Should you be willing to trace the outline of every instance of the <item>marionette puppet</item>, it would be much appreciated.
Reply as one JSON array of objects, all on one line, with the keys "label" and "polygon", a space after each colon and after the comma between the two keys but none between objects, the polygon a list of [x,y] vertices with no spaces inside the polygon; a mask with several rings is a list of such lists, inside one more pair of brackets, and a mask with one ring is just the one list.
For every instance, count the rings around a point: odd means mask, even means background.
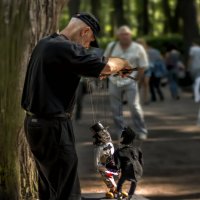
[{"label": "marionette puppet", "polygon": [[[95,165],[97,170],[100,174],[104,182],[109,190],[110,191],[106,192],[106,197],[110,199],[114,199],[117,194],[117,189],[116,191],[117,186],[115,181],[115,177],[118,177],[118,170],[114,163],[113,152],[114,154],[114,148],[110,134],[106,128],[99,122],[90,127],[90,128],[93,133],[94,142],[93,143],[95,146],[95,157],[94,155],[95,161]],[[121,195],[122,197],[126,197],[129,195],[125,192],[121,191]]]},{"label": "marionette puppet", "polygon": [[121,174],[117,184],[117,190],[118,194],[117,195],[117,199],[120,200],[124,198],[122,194],[122,188],[125,181],[130,181],[130,188],[128,193],[128,197],[125,199],[129,200],[133,198],[131,197],[134,195],[137,184],[137,183],[142,176],[143,172],[143,165],[142,152],[140,148],[136,146],[134,140],[135,142],[136,135],[132,129],[128,127],[122,131],[121,138],[121,140],[119,148],[115,150],[114,155],[114,160],[117,167],[120,170]]}]

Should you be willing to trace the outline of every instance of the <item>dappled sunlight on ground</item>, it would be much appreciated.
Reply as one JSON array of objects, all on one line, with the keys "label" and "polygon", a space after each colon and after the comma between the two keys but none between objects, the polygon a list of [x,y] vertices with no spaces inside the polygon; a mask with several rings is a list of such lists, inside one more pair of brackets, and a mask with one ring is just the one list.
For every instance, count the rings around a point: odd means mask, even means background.
[{"label": "dappled sunlight on ground", "polygon": [[[165,102],[157,102],[143,107],[145,119],[149,132],[148,139],[141,144],[144,156],[144,174],[141,181],[138,184],[136,194],[141,195],[153,200],[200,200],[200,158],[199,154],[200,150],[200,127],[196,126],[196,119],[198,106],[193,101],[190,93],[182,93],[180,101],[174,101],[170,99],[166,99]],[[94,163],[92,139],[92,135],[89,128],[93,122],[91,118],[92,114],[90,110],[89,100],[86,99],[86,111],[84,114],[83,120],[75,127],[77,135],[77,149],[79,157],[79,172],[81,183],[82,193],[99,193],[106,192],[107,190],[100,176],[96,171],[94,167]],[[124,115],[128,125],[132,124],[130,113],[128,107],[124,105]],[[106,121],[111,127],[111,133],[112,131],[112,113],[107,113],[108,120]],[[124,189],[128,189],[128,184],[126,184]],[[117,140],[114,140],[114,144],[117,145]],[[103,116],[103,113],[99,113],[99,116]]]}]

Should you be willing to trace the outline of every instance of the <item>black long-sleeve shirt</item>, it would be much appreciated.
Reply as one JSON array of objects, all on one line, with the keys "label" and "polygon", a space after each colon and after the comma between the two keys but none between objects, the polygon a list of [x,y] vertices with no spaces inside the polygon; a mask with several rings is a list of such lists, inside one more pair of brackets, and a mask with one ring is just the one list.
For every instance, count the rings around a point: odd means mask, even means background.
[{"label": "black long-sleeve shirt", "polygon": [[81,76],[94,77],[98,77],[100,73],[106,64],[103,59],[104,58],[96,55],[96,54],[87,52],[85,48],[69,40],[63,36],[55,33],[40,40],[34,49],[29,62],[25,80],[21,103],[22,107],[27,111],[29,111],[35,114],[42,115],[55,114],[67,112],[72,112],[74,103],[75,96],[75,92],[77,88]]}]

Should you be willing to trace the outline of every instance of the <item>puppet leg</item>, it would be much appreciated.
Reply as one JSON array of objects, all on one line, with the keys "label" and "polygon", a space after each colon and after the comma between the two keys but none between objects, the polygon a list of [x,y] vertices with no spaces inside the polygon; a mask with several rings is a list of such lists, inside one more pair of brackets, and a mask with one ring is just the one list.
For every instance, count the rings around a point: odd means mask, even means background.
[{"label": "puppet leg", "polygon": [[106,193],[106,197],[111,199],[114,198],[116,189],[116,185],[113,175],[108,173],[105,171],[100,171],[100,173],[105,184],[106,184],[107,188],[111,189]]},{"label": "puppet leg", "polygon": [[119,200],[123,199],[122,191],[122,187],[126,179],[122,176],[121,176],[118,182],[117,187],[118,194],[117,195],[117,199]]},{"label": "puppet leg", "polygon": [[136,187],[136,182],[135,181],[131,181],[131,185],[129,191],[127,200],[130,200],[132,197],[135,191]]}]

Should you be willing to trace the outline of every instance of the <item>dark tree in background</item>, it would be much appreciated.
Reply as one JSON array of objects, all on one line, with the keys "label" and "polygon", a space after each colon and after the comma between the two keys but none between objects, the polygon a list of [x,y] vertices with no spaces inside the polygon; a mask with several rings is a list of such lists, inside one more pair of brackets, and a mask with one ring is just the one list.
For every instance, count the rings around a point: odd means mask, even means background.
[{"label": "dark tree in background", "polygon": [[[93,1],[95,0],[90,0],[91,8],[91,13],[95,15],[100,22],[101,24],[101,0],[97,0]],[[100,35],[103,35],[103,29],[101,26],[101,30]]]},{"label": "dark tree in background", "polygon": [[79,12],[81,0],[70,0],[68,4],[69,11],[69,15],[72,16],[76,13]]},{"label": "dark tree in background", "polygon": [[126,19],[125,18],[125,17],[123,6],[124,8],[123,4],[126,2],[123,0],[113,0],[114,13],[112,14],[114,14],[113,17],[113,24],[114,22],[113,26],[116,27],[118,27],[122,25],[128,24]]},{"label": "dark tree in background", "polygon": [[94,14],[100,21],[101,11],[101,0],[97,0],[93,1],[95,0],[90,0],[91,4],[91,13]]},{"label": "dark tree in background", "polygon": [[163,9],[164,13],[166,17],[165,16],[164,26],[163,33],[167,33],[172,31],[173,27],[172,29],[173,25],[173,20],[174,18],[172,14],[171,9],[169,5],[169,1],[168,0],[164,0],[162,1]]},{"label": "dark tree in background", "polygon": [[138,35],[148,35],[150,30],[150,26],[149,15],[148,10],[149,12],[149,0],[137,0],[137,4],[136,4],[138,9],[137,10],[137,19],[138,29],[137,31]]},{"label": "dark tree in background", "polygon": [[187,52],[189,48],[189,47],[192,43],[192,41],[198,37],[199,37],[199,30],[197,20],[197,15],[196,4],[195,0],[178,0],[179,7],[181,12],[180,11],[180,15],[183,21],[183,34],[185,41],[185,46]]},{"label": "dark tree in background", "polygon": [[148,12],[149,8],[149,0],[142,0],[143,8],[143,23],[142,28],[143,26],[143,34],[145,35],[149,34],[149,16]]},{"label": "dark tree in background", "polygon": [[181,8],[179,3],[177,0],[174,12],[174,15],[171,19],[171,23],[170,21],[171,27],[171,32],[174,33],[180,33],[181,29],[180,22],[179,24],[180,20],[180,16],[182,11],[181,12]]}]

